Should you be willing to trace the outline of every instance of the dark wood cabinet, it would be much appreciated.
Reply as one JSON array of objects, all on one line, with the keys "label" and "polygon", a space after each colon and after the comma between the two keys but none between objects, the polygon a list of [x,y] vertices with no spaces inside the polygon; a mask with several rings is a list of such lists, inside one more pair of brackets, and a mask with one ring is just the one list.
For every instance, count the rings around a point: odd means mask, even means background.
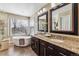
[{"label": "dark wood cabinet", "polygon": [[56,49],[55,50],[55,46],[48,43],[47,50],[47,56],[58,56],[59,55]]},{"label": "dark wood cabinet", "polygon": [[47,51],[47,56],[77,56],[79,55],[75,53],[63,48],[53,44],[49,43],[48,42]]},{"label": "dark wood cabinet", "polygon": [[50,43],[37,38],[33,37],[32,36],[31,42],[31,46],[33,50],[37,55],[42,56],[78,56],[79,54],[77,54],[68,50],[58,46]]},{"label": "dark wood cabinet", "polygon": [[51,46],[47,47],[47,56],[54,56],[55,54],[54,55],[55,51],[53,48],[54,47],[49,47]]},{"label": "dark wood cabinet", "polygon": [[38,39],[34,37],[32,37],[31,40],[31,46],[34,52],[38,55],[39,55],[39,39]]},{"label": "dark wood cabinet", "polygon": [[68,50],[58,46],[56,46],[56,48],[60,55],[65,56],[78,56],[79,54],[74,53],[74,52]]},{"label": "dark wood cabinet", "polygon": [[58,50],[60,49],[58,46],[48,43],[47,52],[47,56],[67,56]]},{"label": "dark wood cabinet", "polygon": [[40,40],[40,56],[46,56],[47,52],[46,54],[47,48],[47,42]]}]

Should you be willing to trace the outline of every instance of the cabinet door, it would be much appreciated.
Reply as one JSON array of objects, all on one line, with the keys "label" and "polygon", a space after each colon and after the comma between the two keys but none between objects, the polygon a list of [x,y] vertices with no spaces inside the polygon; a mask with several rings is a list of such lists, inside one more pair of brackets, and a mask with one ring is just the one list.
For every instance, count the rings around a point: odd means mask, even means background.
[{"label": "cabinet door", "polygon": [[35,41],[35,51],[38,56],[39,54],[39,40]]},{"label": "cabinet door", "polygon": [[48,44],[44,41],[40,40],[40,56],[46,56],[46,52],[47,46],[46,44]]},{"label": "cabinet door", "polygon": [[36,54],[39,55],[39,39],[38,39],[34,37],[32,37],[31,42],[31,47]]},{"label": "cabinet door", "polygon": [[54,56],[58,55],[57,52],[53,46],[48,46],[47,49],[47,56]]},{"label": "cabinet door", "polygon": [[58,47],[52,44],[48,43],[47,52],[47,56],[61,56],[65,54],[60,53],[57,48]]},{"label": "cabinet door", "polygon": [[78,56],[78,54],[72,52],[66,49],[59,47],[57,47],[59,54],[61,54],[63,56]]},{"label": "cabinet door", "polygon": [[31,47],[34,51],[35,47],[35,42],[33,38],[31,38]]},{"label": "cabinet door", "polygon": [[42,45],[40,45],[40,56],[46,56],[46,47]]}]

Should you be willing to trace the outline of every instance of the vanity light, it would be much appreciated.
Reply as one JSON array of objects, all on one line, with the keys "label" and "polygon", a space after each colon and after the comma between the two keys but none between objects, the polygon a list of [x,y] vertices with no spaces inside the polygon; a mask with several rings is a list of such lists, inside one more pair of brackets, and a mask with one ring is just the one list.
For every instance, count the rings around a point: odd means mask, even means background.
[{"label": "vanity light", "polygon": [[46,11],[46,8],[44,8],[40,10],[37,14],[39,15]]},{"label": "vanity light", "polygon": [[46,10],[46,8],[43,8],[43,12],[47,11]]},{"label": "vanity light", "polygon": [[42,12],[42,10],[41,10],[36,14],[40,15]]},{"label": "vanity light", "polygon": [[60,3],[59,6],[63,5],[63,3]]},{"label": "vanity light", "polygon": [[41,12],[38,12],[38,16],[40,13]]},{"label": "vanity light", "polygon": [[40,14],[41,13],[44,11],[40,10]]},{"label": "vanity light", "polygon": [[52,8],[56,6],[56,4],[55,3],[51,3],[51,6]]}]

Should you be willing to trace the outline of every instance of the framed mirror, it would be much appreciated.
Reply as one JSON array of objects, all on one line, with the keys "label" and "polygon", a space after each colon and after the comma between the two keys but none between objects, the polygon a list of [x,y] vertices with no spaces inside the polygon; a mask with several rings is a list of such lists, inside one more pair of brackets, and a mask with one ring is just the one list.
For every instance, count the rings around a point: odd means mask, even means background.
[{"label": "framed mirror", "polygon": [[61,4],[50,10],[50,19],[51,17],[50,21],[51,19],[51,24],[50,29],[51,27],[51,32],[57,33],[70,34],[77,35],[78,33],[78,4],[77,3],[75,4],[74,4],[65,3]]},{"label": "framed mirror", "polygon": [[48,30],[48,12],[46,12],[38,16],[38,31],[42,31],[47,32]]}]

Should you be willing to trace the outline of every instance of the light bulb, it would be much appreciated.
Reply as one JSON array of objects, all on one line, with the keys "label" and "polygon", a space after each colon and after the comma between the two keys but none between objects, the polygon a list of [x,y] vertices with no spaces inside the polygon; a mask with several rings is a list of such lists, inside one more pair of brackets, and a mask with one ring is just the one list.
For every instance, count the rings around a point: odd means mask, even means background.
[{"label": "light bulb", "polygon": [[46,8],[43,8],[43,12],[47,11],[46,10]]},{"label": "light bulb", "polygon": [[38,12],[38,16],[40,13],[41,12]]},{"label": "light bulb", "polygon": [[40,10],[40,13],[42,13],[42,10]]},{"label": "light bulb", "polygon": [[56,6],[56,4],[55,3],[51,3],[51,6],[52,8]]}]

